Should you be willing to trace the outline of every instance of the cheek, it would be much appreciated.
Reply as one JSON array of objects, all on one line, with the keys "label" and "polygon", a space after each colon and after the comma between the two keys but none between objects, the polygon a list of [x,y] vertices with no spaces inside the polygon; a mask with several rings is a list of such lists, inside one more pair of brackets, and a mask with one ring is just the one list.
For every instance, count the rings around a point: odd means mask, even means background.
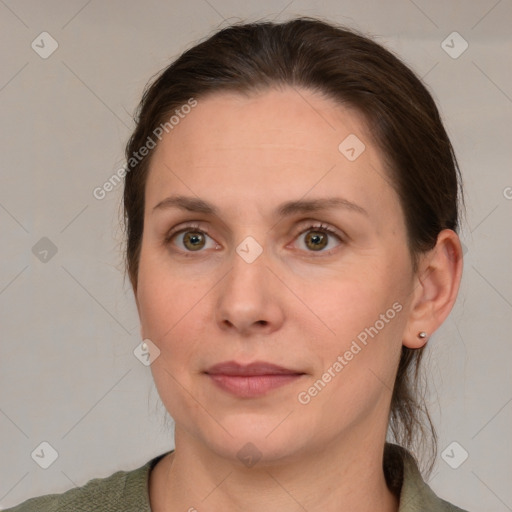
[{"label": "cheek", "polygon": [[[326,280],[320,291],[308,294],[308,307],[317,314],[318,320],[309,320],[309,333],[313,330],[314,321],[324,335],[316,337],[311,349],[317,358],[315,380],[331,368],[331,373],[337,374],[336,383],[325,396],[326,400],[329,394],[336,395],[343,402],[354,400],[354,405],[366,403],[369,396],[379,392],[383,385],[392,387],[401,348],[401,337],[406,321],[406,284],[399,274],[393,273],[389,266],[374,264],[371,271],[363,265],[358,273],[354,267],[344,275],[338,275],[336,279]],[[333,368],[337,361],[337,367]]]},{"label": "cheek", "polygon": [[[318,325],[333,331],[336,335],[331,337],[334,343],[336,339],[345,340],[353,338],[379,320],[381,314],[385,314],[400,297],[397,280],[393,283],[388,272],[375,266],[371,273],[365,268],[350,267],[350,271],[337,273],[329,278],[323,278],[315,283],[308,281],[297,281],[295,289],[299,290],[298,295],[302,297],[305,305],[314,313],[318,320]],[[391,310],[389,316],[395,317],[396,311]]]},{"label": "cheek", "polygon": [[160,351],[159,355],[151,365],[151,370],[155,384],[161,399],[168,411],[172,411],[173,415],[184,408],[192,413],[194,406],[193,401],[187,401],[182,389],[191,389],[189,369],[192,365],[197,348],[195,343],[194,328],[197,324],[194,296],[200,296],[199,291],[189,287],[183,289],[184,283],[172,278],[155,265],[147,265],[143,263],[140,268],[138,294],[139,312],[144,338],[148,338],[157,346]]},{"label": "cheek", "polygon": [[[355,281],[337,289],[333,288],[329,292],[329,300],[324,303],[322,320],[334,331],[336,335],[330,333],[315,340],[316,346],[309,347],[316,358],[315,373],[301,391],[312,397],[311,408],[303,409],[312,415],[314,411],[323,415],[325,429],[334,431],[348,421],[357,421],[368,416],[378,407],[386,407],[386,402],[390,399],[401,349],[401,334],[404,325],[405,309],[400,301],[392,300],[393,296]],[[315,305],[320,309],[321,303]]]},{"label": "cheek", "polygon": [[139,315],[144,338],[149,338],[160,350],[160,355],[151,366],[156,383],[162,382],[165,390],[174,385],[170,376],[175,376],[184,386],[190,377],[189,372],[197,366],[197,355],[209,350],[205,344],[205,326],[211,325],[212,315],[208,313],[210,298],[206,292],[213,287],[205,280],[190,280],[175,272],[171,272],[154,260],[141,258],[138,287]]},{"label": "cheek", "polygon": [[139,268],[138,288],[137,297],[139,305],[139,314],[145,337],[152,339],[157,345],[171,334],[187,316],[191,312],[201,295],[200,284],[181,279],[179,274],[173,273],[157,258],[152,258],[151,255],[146,256],[142,253]]}]

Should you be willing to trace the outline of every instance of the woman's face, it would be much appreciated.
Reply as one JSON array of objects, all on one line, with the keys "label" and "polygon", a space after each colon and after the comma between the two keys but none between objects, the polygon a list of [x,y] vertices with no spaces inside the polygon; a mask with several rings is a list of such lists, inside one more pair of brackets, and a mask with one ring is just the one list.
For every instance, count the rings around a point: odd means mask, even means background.
[{"label": "woman's face", "polygon": [[270,461],[326,450],[340,442],[363,443],[370,437],[385,436],[391,395],[415,283],[407,243],[404,216],[380,154],[366,131],[360,115],[312,92],[288,88],[247,97],[232,93],[215,94],[202,100],[165,136],[153,152],[145,194],[144,230],[136,295],[142,335],[161,351],[150,367],[161,399],[176,423],[176,436],[228,458],[247,454]]}]

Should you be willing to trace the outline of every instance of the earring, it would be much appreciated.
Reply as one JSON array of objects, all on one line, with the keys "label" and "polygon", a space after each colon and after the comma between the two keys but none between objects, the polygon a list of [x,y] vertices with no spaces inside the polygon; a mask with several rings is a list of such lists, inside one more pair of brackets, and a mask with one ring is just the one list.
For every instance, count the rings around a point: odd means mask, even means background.
[{"label": "earring", "polygon": [[423,331],[421,331],[418,333],[418,337],[421,339],[425,339],[427,337],[427,333]]}]

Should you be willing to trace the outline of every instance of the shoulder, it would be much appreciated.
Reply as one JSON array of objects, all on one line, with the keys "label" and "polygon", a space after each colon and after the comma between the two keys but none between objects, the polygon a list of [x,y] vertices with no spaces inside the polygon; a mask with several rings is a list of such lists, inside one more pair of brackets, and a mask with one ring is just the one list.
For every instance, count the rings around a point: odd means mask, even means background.
[{"label": "shoulder", "polygon": [[71,489],[61,494],[50,494],[29,499],[18,505],[4,512],[62,512],[68,511],[79,512],[126,512],[132,510],[139,512],[151,512],[149,504],[148,484],[149,472],[165,453],[150,460],[138,468],[130,471],[118,471],[105,478],[97,478],[90,480],[83,486]]},{"label": "shoulder", "polygon": [[428,510],[430,512],[468,512],[461,509],[437,496],[423,479],[413,456],[406,450],[399,446],[391,444],[386,444],[384,462],[386,476],[393,480],[395,485],[398,478],[402,485],[398,485],[399,493],[399,512],[419,512]]}]

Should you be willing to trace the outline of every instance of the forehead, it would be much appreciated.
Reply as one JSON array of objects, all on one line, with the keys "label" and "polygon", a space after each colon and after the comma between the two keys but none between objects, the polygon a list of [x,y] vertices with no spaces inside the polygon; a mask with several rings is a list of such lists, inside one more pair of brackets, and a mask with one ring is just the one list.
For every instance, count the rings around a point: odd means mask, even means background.
[{"label": "forehead", "polygon": [[259,151],[270,150],[278,144],[281,150],[297,151],[302,150],[329,152],[335,156],[339,156],[338,145],[344,137],[350,134],[358,134],[361,139],[368,139],[362,114],[352,108],[342,105],[308,90],[288,87],[280,90],[272,89],[246,95],[228,92],[216,93],[197,100],[198,105],[179,121],[166,138],[166,144],[159,145],[169,149],[196,149],[191,156],[202,157],[210,150],[219,151],[238,151],[242,146],[247,150]]},{"label": "forehead", "polygon": [[152,156],[146,191],[147,205],[157,202],[166,191],[211,198],[220,197],[257,204],[274,198],[278,201],[310,195],[332,193],[332,188],[347,191],[355,198],[364,193],[378,203],[382,199],[383,189],[390,188],[386,193],[392,194],[383,165],[381,156],[368,134],[363,116],[355,110],[307,90],[287,88],[282,90],[271,90],[247,96],[234,93],[216,93],[198,100],[196,105],[159,143]]}]

